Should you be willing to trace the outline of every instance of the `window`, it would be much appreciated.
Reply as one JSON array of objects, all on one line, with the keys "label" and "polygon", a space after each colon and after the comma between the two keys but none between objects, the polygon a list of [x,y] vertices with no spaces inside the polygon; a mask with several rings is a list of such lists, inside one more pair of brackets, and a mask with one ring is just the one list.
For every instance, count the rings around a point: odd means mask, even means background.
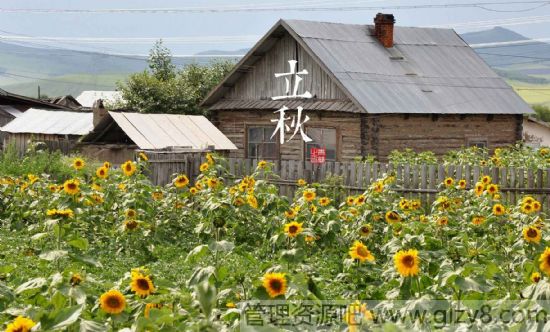
[{"label": "window", "polygon": [[247,136],[248,140],[247,145],[247,158],[264,159],[278,159],[278,150],[277,146],[278,142],[278,137],[276,134],[271,140],[270,138],[275,130],[275,126],[256,126],[252,127],[247,127]]},{"label": "window", "polygon": [[477,140],[478,139],[474,140],[470,140],[468,143],[468,147],[474,147],[474,146],[478,148],[487,148],[488,144],[486,139],[481,139]]},{"label": "window", "polygon": [[332,128],[315,128],[308,127],[306,130],[308,135],[313,141],[306,143],[306,160],[310,160],[311,152],[311,148],[326,148],[326,161],[335,161],[337,158],[337,148],[336,129]]}]

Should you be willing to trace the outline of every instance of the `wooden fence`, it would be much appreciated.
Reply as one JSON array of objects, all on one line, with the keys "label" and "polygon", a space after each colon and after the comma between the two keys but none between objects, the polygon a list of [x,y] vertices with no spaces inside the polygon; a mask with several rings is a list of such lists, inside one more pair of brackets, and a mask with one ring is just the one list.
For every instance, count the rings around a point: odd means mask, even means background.
[{"label": "wooden fence", "polygon": [[[438,188],[447,176],[457,180],[466,179],[469,189],[484,175],[491,176],[492,182],[499,185],[502,197],[505,202],[515,204],[521,196],[528,194],[533,196],[543,203],[543,208],[550,213],[550,169],[530,169],[509,167],[499,168],[464,165],[397,165],[381,163],[341,162],[330,162],[320,165],[313,165],[308,162],[293,160],[275,161],[272,168],[274,175],[268,180],[279,186],[281,195],[292,197],[297,185],[297,179],[304,179],[310,182],[316,182],[325,183],[327,187],[339,190],[346,194],[354,194],[365,191],[370,185],[385,174],[393,174],[399,187],[398,191],[408,198],[419,197],[423,202],[432,203],[439,190]],[[199,175],[199,166],[204,161],[204,156],[199,153],[187,154],[176,154],[150,155],[150,172],[152,181],[156,184],[163,185],[170,182],[173,178],[175,173],[186,173],[191,179]],[[251,174],[256,168],[258,160],[229,158],[226,165],[231,176],[237,178]]]}]

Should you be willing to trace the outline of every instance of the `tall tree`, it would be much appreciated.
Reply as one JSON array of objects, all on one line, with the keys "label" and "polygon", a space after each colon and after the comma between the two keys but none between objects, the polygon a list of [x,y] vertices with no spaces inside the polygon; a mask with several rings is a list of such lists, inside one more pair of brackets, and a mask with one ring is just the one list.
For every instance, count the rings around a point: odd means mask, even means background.
[{"label": "tall tree", "polygon": [[130,75],[126,81],[117,83],[117,88],[121,91],[124,104],[118,104],[113,107],[123,107],[133,109],[143,113],[167,113],[190,114],[205,114],[205,110],[200,108],[199,104],[206,95],[233,67],[235,63],[231,61],[214,61],[207,65],[202,65],[194,63],[185,66],[179,70],[172,62],[172,57],[170,52],[159,40],[151,50],[148,62],[150,69]]}]

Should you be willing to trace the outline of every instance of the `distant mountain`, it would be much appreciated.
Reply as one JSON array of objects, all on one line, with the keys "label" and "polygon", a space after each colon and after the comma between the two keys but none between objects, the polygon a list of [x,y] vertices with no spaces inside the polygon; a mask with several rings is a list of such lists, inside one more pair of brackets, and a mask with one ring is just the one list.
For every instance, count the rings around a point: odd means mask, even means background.
[{"label": "distant mountain", "polygon": [[244,55],[250,50],[247,48],[243,49],[241,49],[233,51],[211,50],[205,51],[197,53],[196,54],[197,56],[204,55],[214,55],[227,56],[240,55]]}]

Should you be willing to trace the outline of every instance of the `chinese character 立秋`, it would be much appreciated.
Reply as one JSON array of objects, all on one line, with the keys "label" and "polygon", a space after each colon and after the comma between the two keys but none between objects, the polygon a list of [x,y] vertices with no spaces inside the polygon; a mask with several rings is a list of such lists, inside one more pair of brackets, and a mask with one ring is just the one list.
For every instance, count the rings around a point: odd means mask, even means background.
[{"label": "chinese character \u7acb\u79cb", "polygon": [[[304,69],[296,73],[297,61],[295,60],[289,60],[288,62],[290,66],[290,71],[286,73],[276,73],[275,76],[276,78],[285,77],[286,87],[285,91],[286,95],[272,97],[272,100],[278,100],[296,98],[312,98],[311,92],[307,91],[302,94],[298,94],[299,85],[303,79],[298,75],[307,75],[308,71]],[[294,84],[291,88],[291,80],[294,80]]]},{"label": "chinese character \u7acb\u79cb", "polygon": [[[285,117],[285,113],[288,109],[285,105],[283,107],[273,113],[279,113],[279,119],[272,119],[271,122],[277,122],[276,128],[270,138],[271,140],[278,131],[279,135],[280,144],[284,144],[284,134],[294,128],[294,131],[292,135],[288,140],[289,142],[300,130],[300,135],[305,142],[310,142],[313,140],[303,131],[303,124],[310,120],[309,116],[305,115],[304,120],[305,121],[301,121],[302,113],[303,109],[301,106],[297,108],[297,117],[292,116],[292,118],[288,117]],[[290,126],[284,121],[292,119]]]}]

